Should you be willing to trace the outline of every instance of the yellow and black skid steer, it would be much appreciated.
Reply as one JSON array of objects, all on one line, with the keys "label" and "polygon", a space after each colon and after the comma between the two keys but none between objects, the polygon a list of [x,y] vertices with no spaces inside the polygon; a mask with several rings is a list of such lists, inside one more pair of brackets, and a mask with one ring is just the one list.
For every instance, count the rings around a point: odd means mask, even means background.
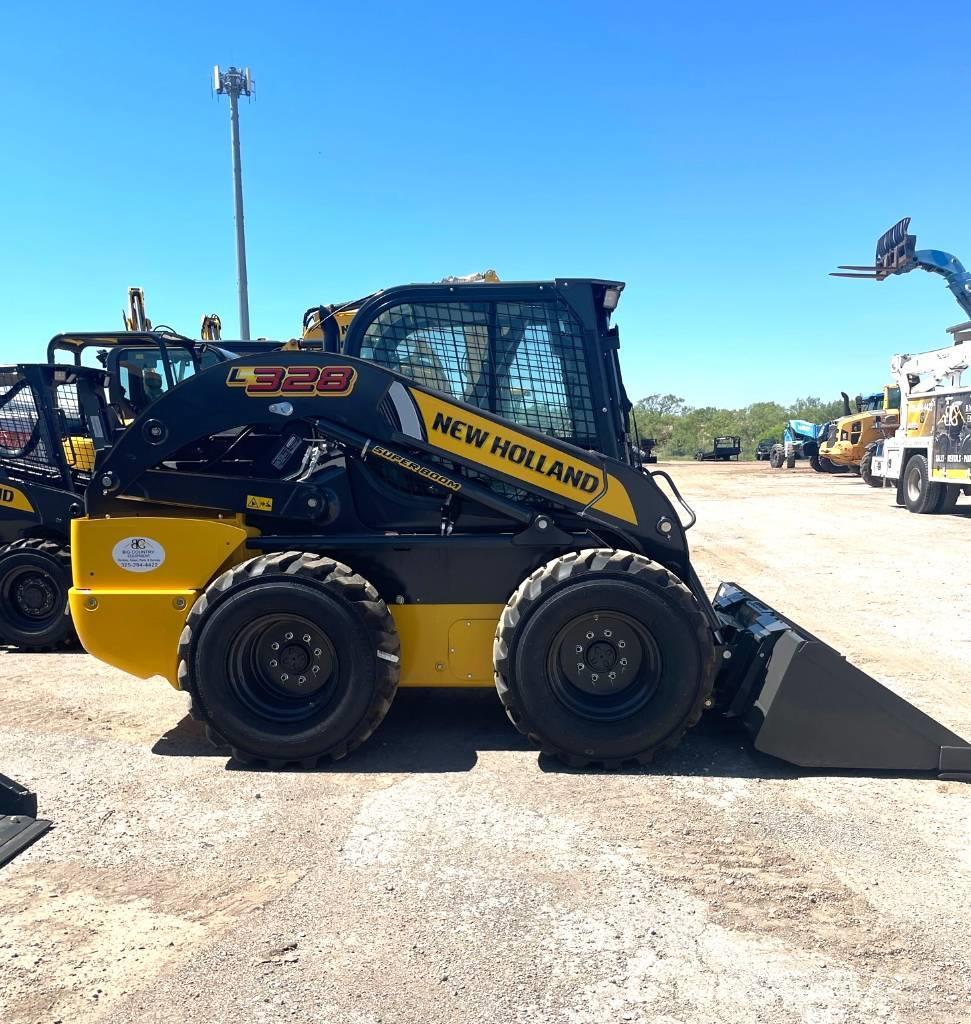
[{"label": "yellow and black skid steer", "polygon": [[[971,778],[971,746],[847,662],[833,649],[731,582],[709,600],[690,561],[686,532],[696,518],[665,471],[643,469],[628,431],[630,406],[621,381],[618,328],[610,323],[625,285],[593,278],[518,283],[410,285],[377,292],[357,309],[338,352],[274,351],[217,364],[166,392],[99,453],[83,516],[72,523],[74,620],[88,652],[141,678],[160,675],[191,696],[193,713],[244,762],[308,766],[345,755],[377,729],[399,687],[495,687],[512,723],[545,750],[572,765],[642,763],[674,745],[705,711],[741,719],[759,749],[801,766],[929,771],[946,777]],[[282,436],[290,455],[279,461]]]}]

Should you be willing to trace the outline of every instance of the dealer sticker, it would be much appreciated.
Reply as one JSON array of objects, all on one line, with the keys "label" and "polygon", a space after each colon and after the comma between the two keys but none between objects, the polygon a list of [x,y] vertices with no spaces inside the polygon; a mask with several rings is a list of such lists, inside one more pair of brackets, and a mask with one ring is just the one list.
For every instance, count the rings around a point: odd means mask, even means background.
[{"label": "dealer sticker", "polygon": [[130,572],[141,573],[153,571],[163,564],[165,557],[165,551],[160,543],[150,538],[133,536],[124,538],[116,543],[113,549],[112,556],[115,563],[121,568]]}]

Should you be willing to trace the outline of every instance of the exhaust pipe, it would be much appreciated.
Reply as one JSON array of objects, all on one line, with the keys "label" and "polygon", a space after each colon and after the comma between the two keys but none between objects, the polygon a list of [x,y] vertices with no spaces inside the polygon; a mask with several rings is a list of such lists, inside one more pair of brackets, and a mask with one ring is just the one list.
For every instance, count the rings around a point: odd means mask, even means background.
[{"label": "exhaust pipe", "polygon": [[740,718],[759,750],[801,767],[935,772],[942,779],[971,781],[971,745],[847,661],[838,652],[737,585],[723,581],[713,603],[730,656],[716,684],[719,708],[725,716]]},{"label": "exhaust pipe", "polygon": [[850,416],[851,412],[850,401],[847,392],[841,392],[841,395],[843,403],[843,416]]}]

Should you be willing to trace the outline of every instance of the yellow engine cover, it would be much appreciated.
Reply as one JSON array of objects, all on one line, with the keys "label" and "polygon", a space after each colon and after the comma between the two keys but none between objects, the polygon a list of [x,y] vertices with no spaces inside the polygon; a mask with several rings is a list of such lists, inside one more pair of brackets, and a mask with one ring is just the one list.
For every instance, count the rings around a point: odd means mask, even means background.
[{"label": "yellow engine cover", "polygon": [[201,591],[220,572],[255,554],[244,547],[251,532],[240,521],[214,518],[129,517],[114,519],[74,519],[71,532],[73,584],[69,597],[72,616],[84,649],[101,660],[143,679],[159,674],[177,687],[177,647],[189,610]]},{"label": "yellow engine cover", "polygon": [[[253,532],[239,520],[191,517],[129,517],[113,519],[76,519],[72,524],[73,587],[70,592],[71,612],[84,648],[95,657],[142,679],[160,675],[178,689],[178,645],[189,611],[199,595],[218,574],[258,553],[245,547]],[[417,604],[389,605],[401,640],[401,687],[491,687],[493,683],[493,640],[502,604]]]}]

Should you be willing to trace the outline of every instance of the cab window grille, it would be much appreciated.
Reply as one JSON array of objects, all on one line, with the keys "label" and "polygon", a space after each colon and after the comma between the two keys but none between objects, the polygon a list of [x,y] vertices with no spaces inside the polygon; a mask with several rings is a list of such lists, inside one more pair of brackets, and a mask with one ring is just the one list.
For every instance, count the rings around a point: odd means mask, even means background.
[{"label": "cab window grille", "polygon": [[367,328],[360,355],[451,397],[586,448],[596,448],[598,436],[585,365],[582,326],[565,304],[504,302],[456,303],[409,303],[396,305],[378,315]]},{"label": "cab window grille", "polygon": [[47,474],[54,469],[42,435],[39,413],[33,392],[24,379],[12,373],[2,373],[0,377],[0,466],[14,474],[28,470]]},{"label": "cab window grille", "polygon": [[85,477],[93,471],[94,459],[94,449],[89,429],[80,410],[79,398],[76,385],[72,383],[65,383],[55,387],[54,391],[56,412],[66,461],[69,468],[77,474]]}]

